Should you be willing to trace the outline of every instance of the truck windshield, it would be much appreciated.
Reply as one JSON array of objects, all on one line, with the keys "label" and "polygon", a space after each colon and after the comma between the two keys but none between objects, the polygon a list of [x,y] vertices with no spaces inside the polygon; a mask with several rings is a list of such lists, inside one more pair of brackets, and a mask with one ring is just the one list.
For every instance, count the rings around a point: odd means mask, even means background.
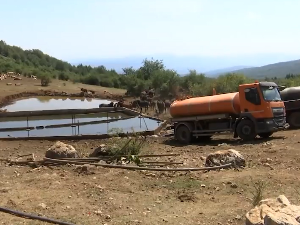
[{"label": "truck windshield", "polygon": [[270,86],[271,87],[265,86],[261,86],[261,89],[265,100],[268,101],[281,101],[281,97],[279,92],[277,88],[278,87],[274,87]]}]

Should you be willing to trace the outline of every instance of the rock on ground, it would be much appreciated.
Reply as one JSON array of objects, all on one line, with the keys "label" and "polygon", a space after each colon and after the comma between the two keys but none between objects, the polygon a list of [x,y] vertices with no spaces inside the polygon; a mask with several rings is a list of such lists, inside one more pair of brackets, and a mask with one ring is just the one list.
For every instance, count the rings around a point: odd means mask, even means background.
[{"label": "rock on ground", "polygon": [[206,166],[208,167],[219,166],[231,163],[235,165],[236,166],[245,166],[245,160],[243,156],[237,151],[233,149],[228,149],[230,150],[225,150],[217,151],[208,155],[206,158],[205,165]]},{"label": "rock on ground", "polygon": [[62,142],[58,141],[46,151],[45,156],[45,157],[50,158],[56,159],[63,158],[78,158],[78,153],[72,145],[66,144]]},{"label": "rock on ground", "polygon": [[101,144],[100,146],[95,149],[94,150],[89,156],[90,157],[106,156],[107,156],[111,153],[108,150],[106,145],[105,144]]},{"label": "rock on ground", "polygon": [[110,156],[114,154],[114,152],[115,152],[120,148],[116,145],[114,145],[108,146],[104,144],[101,144],[100,146],[95,149],[94,150],[89,156],[90,157],[108,156]]},{"label": "rock on ground", "polygon": [[287,198],[283,195],[281,195],[276,198],[262,200],[259,205],[249,211],[246,215],[246,225],[300,225],[300,206],[295,205],[291,204]]}]

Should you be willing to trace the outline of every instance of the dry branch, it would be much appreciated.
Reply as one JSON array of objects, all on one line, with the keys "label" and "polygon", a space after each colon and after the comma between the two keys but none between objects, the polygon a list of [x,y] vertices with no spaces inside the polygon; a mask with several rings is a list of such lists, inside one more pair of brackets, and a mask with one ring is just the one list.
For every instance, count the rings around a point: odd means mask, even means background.
[{"label": "dry branch", "polygon": [[[129,166],[115,165],[96,163],[87,163],[90,165],[98,166],[108,168],[115,168],[133,170],[139,170],[158,171],[196,171],[211,170],[215,170],[224,168],[228,168],[233,165],[231,163],[220,166],[212,167],[188,168],[153,168],[134,166]],[[70,160],[63,160],[55,159],[45,158],[45,161],[54,162],[65,164],[70,164],[81,165],[88,164],[85,162],[76,161]]]}]

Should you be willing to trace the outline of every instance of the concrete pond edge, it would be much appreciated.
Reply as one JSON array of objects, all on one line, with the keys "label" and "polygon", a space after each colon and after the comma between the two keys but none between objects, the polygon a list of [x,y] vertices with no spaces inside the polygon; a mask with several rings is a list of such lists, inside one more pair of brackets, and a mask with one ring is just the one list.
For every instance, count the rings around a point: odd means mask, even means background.
[{"label": "concrete pond edge", "polygon": [[[133,132],[119,133],[116,135],[120,137],[137,136],[149,136],[158,134],[168,124],[168,120],[162,120],[158,118],[147,115],[134,110],[122,107],[115,108],[113,107],[105,107],[104,111],[116,112],[120,111],[129,116],[137,116],[147,118],[161,122],[161,123],[156,129],[138,132]],[[67,94],[64,92],[60,92],[44,90],[43,92],[42,90],[37,92],[23,92],[11,95],[6,96],[0,99],[0,108],[4,107],[20,99],[25,98],[40,96],[70,97],[87,97],[79,93]],[[105,139],[110,138],[116,136],[111,134],[102,134],[98,135],[83,135],[61,136],[49,136],[45,137],[41,136],[29,137],[10,137],[0,138],[0,140],[10,141],[17,140],[73,140],[96,139]],[[59,112],[67,113],[82,112],[92,113],[95,111],[103,111],[97,108],[95,109],[88,109],[86,110],[78,109],[56,110],[44,110],[34,111],[34,115],[35,114],[41,113],[42,116],[43,113],[50,113],[50,111],[54,113]],[[2,117],[6,116],[10,117],[31,116],[32,113],[28,113],[28,111],[19,111],[17,112],[0,112]],[[107,97],[101,94],[94,94],[89,98],[101,98],[108,99]],[[115,100],[113,99],[109,99],[110,100]]]}]

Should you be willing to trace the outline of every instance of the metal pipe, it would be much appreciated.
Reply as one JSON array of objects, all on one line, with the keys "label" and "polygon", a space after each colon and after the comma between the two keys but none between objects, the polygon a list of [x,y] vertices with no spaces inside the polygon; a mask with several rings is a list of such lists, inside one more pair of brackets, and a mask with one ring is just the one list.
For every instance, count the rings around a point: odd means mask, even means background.
[{"label": "metal pipe", "polygon": [[23,212],[17,211],[10,209],[2,207],[0,207],[0,211],[6,213],[20,217],[30,219],[42,221],[54,224],[65,225],[74,225],[76,224],[65,222],[59,221],[57,220],[44,217],[38,216],[39,215],[34,215]]}]

